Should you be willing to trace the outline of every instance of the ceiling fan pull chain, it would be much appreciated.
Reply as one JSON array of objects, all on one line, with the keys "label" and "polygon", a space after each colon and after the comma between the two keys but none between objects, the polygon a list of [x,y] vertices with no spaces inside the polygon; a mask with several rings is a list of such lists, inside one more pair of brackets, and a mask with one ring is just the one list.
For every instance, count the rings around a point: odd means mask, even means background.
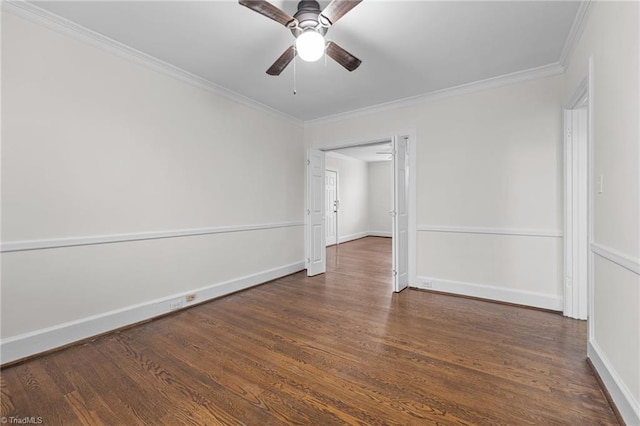
[{"label": "ceiling fan pull chain", "polygon": [[296,62],[297,52],[294,50],[296,49],[294,45],[294,49],[293,68],[293,94],[295,95],[297,94],[296,85]]},{"label": "ceiling fan pull chain", "polygon": [[327,67],[327,56],[326,52],[327,48],[327,44],[325,44],[324,54],[324,58],[325,68]]}]

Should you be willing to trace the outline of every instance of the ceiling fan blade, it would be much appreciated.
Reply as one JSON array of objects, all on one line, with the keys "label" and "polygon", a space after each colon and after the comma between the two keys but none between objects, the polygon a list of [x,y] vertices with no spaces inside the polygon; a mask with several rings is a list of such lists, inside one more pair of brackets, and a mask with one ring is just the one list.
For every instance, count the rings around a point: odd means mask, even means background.
[{"label": "ceiling fan blade", "polygon": [[349,71],[353,71],[359,67],[362,61],[360,60],[345,50],[334,42],[329,42],[326,48],[326,54]]},{"label": "ceiling fan blade", "polygon": [[293,59],[295,57],[296,53],[294,46],[292,45],[276,60],[266,72],[270,75],[275,76],[279,75],[287,66]]},{"label": "ceiling fan blade", "polygon": [[337,21],[352,9],[359,4],[363,0],[333,0],[321,13],[322,16],[328,20],[331,25],[335,24]]},{"label": "ceiling fan blade", "polygon": [[293,27],[297,26],[297,21],[296,19],[272,4],[264,0],[239,0],[239,4],[244,6],[273,20],[287,27]]}]

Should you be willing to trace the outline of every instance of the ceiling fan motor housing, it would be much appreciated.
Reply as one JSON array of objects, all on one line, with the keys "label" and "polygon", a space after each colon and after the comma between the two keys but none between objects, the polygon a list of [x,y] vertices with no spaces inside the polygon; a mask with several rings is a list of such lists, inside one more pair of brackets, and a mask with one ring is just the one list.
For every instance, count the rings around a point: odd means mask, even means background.
[{"label": "ceiling fan motor housing", "polygon": [[322,35],[326,34],[328,27],[320,24],[319,16],[321,12],[319,3],[314,0],[303,0],[298,3],[297,12],[293,15],[298,22],[298,26],[290,30],[296,39],[301,33],[308,29],[314,29]]},{"label": "ceiling fan motor housing", "polygon": [[359,67],[362,61],[332,41],[326,42],[325,36],[329,28],[363,0],[331,0],[327,6],[321,11],[319,1],[311,0],[302,0],[298,2],[296,13],[292,16],[265,0],[238,0],[239,4],[252,10],[288,28],[296,39],[295,43],[288,48],[267,70],[267,75],[278,76],[298,54],[304,60],[311,62],[315,61],[325,54],[349,71],[353,71]]}]

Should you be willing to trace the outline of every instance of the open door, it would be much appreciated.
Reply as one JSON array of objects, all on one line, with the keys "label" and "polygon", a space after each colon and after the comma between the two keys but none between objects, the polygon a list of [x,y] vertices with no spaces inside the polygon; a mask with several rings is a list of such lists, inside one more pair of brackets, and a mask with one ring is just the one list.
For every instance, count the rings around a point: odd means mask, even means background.
[{"label": "open door", "polygon": [[325,170],[325,207],[326,211],[325,216],[326,240],[326,245],[339,244],[338,229],[338,208],[339,204],[338,197],[338,172],[335,170]]},{"label": "open door", "polygon": [[392,253],[393,259],[393,275],[394,291],[399,292],[408,286],[409,277],[408,268],[408,238],[409,234],[408,229],[409,224],[408,217],[408,176],[409,172],[408,161],[408,137],[394,137],[392,142],[393,144],[393,209],[392,213],[393,223]]},{"label": "open door", "polygon": [[307,218],[308,222],[307,231],[307,275],[312,276],[324,273],[326,272],[325,217],[325,208],[324,203],[325,193],[325,153],[319,150],[313,149],[309,149],[307,163]]}]

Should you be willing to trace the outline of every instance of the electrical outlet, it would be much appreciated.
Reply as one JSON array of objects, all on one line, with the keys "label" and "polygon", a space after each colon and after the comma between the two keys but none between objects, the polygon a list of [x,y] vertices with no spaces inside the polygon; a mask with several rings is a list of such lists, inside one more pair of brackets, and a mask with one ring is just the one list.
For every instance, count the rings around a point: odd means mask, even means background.
[{"label": "electrical outlet", "polygon": [[184,299],[182,298],[178,299],[176,299],[169,302],[169,308],[171,311],[179,309],[184,306]]},{"label": "electrical outlet", "polygon": [[186,297],[186,302],[193,302],[196,298],[196,294],[188,294]]}]

